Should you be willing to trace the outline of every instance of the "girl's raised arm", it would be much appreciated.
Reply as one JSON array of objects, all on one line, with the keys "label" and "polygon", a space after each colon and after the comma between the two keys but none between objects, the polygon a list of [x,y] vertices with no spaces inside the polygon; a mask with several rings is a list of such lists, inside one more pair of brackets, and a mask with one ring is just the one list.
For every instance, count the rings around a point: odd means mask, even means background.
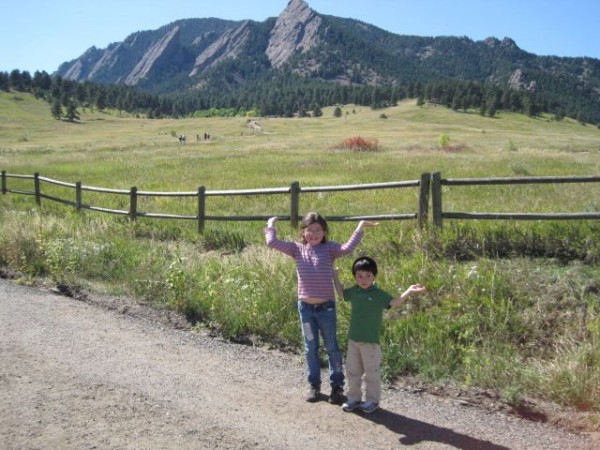
[{"label": "girl's raised arm", "polygon": [[377,222],[373,222],[369,221],[361,220],[358,225],[356,229],[356,231],[361,231],[366,227],[374,227],[379,225],[379,223]]}]

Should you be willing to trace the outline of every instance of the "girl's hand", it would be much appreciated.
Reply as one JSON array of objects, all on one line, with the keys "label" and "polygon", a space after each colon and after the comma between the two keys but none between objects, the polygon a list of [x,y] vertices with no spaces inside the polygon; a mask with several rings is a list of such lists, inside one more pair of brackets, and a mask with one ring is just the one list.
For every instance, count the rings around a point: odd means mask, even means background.
[{"label": "girl's hand", "polygon": [[338,269],[334,266],[333,273],[333,280],[335,291],[339,299],[343,299],[344,297],[343,293],[344,289],[339,277],[339,273]]},{"label": "girl's hand", "polygon": [[373,222],[369,221],[361,220],[358,225],[357,227],[357,231],[361,231],[364,227],[374,227],[379,225],[379,223],[377,222]]},{"label": "girl's hand", "polygon": [[277,222],[278,218],[276,217],[271,217],[267,222],[267,227],[272,228],[270,227],[274,227],[276,222]]}]

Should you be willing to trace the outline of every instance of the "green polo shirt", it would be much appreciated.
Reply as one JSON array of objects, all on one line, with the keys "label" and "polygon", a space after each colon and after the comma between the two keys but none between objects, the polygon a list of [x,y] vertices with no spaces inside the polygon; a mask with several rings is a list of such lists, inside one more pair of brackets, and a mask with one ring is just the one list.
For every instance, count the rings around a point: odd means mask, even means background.
[{"label": "green polo shirt", "polygon": [[348,339],[358,342],[375,343],[380,343],[380,335],[383,319],[383,312],[390,307],[390,303],[393,297],[375,285],[373,285],[368,289],[363,289],[356,285],[350,288],[344,289],[344,300],[350,302],[351,306],[351,313]]}]

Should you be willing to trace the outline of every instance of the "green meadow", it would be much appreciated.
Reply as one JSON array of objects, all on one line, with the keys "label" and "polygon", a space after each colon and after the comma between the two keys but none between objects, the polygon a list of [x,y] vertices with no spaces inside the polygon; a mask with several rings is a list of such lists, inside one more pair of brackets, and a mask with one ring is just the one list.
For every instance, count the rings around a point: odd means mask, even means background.
[{"label": "green meadow", "polygon": [[[164,192],[193,192],[203,185],[208,191],[288,187],[297,180],[301,187],[328,186],[418,180],[422,173],[440,172],[444,178],[600,175],[600,129],[568,119],[534,118],[503,112],[493,118],[431,106],[417,107],[412,100],[382,111],[345,104],[338,119],[328,107],[319,118],[256,118],[263,131],[254,133],[244,117],[154,120],[120,115],[115,112],[81,111],[82,122],[72,123],[51,119],[49,105],[26,94],[0,93],[0,168],[10,174],[33,175],[96,187]],[[383,333],[384,375],[388,381],[408,374],[432,383],[450,383],[496,390],[506,402],[517,406],[530,396],[595,413],[600,411],[600,230],[599,221],[445,221],[442,230],[429,225],[421,230],[411,221],[382,221],[377,228],[369,228],[356,254],[372,255],[380,265],[379,285],[395,294],[416,281],[428,286],[428,293],[387,314]],[[9,193],[0,197],[0,267],[18,272],[22,284],[44,279],[49,284],[62,283],[80,289],[126,296],[185,313],[197,327],[210,327],[232,340],[265,344],[301,352],[301,337],[295,305],[295,269],[292,260],[265,247],[262,222],[207,222],[204,234],[198,233],[195,221],[139,218],[135,220],[93,211],[75,212],[71,207],[46,200],[38,207],[33,197]],[[487,212],[600,212],[600,186],[596,183],[443,188],[444,210]],[[317,210],[325,216],[416,213],[417,189],[380,190],[300,194],[300,213]],[[207,215],[289,215],[288,195],[207,197]],[[195,215],[195,199],[154,197],[140,199],[139,211]],[[108,208],[127,209],[127,197],[85,192],[83,202]],[[378,144],[374,151],[355,151],[341,145],[357,135]],[[356,223],[331,222],[331,239],[346,240]],[[339,305],[339,338],[345,348],[349,307]],[[344,284],[350,284],[352,256],[337,261]],[[44,184],[43,191],[72,200],[73,189]],[[8,178],[8,189],[32,190],[32,180]],[[298,232],[285,222],[278,223],[279,237],[295,239]],[[186,134],[187,145],[179,145],[178,134]]]}]

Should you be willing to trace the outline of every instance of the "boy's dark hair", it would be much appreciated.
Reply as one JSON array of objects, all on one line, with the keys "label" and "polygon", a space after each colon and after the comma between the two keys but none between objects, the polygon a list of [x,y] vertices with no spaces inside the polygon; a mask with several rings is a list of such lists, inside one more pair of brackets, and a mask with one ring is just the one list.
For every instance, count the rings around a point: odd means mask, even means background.
[{"label": "boy's dark hair", "polygon": [[378,273],[377,263],[372,258],[365,256],[361,257],[357,258],[354,262],[352,266],[352,273],[355,277],[357,271],[364,271],[372,273],[376,277]]},{"label": "boy's dark hair", "polygon": [[308,212],[304,217],[300,224],[300,238],[302,243],[306,244],[303,234],[303,230],[305,229],[314,223],[320,224],[325,234],[322,240],[322,244],[323,243],[327,242],[328,226],[327,222],[324,217],[317,212]]}]

